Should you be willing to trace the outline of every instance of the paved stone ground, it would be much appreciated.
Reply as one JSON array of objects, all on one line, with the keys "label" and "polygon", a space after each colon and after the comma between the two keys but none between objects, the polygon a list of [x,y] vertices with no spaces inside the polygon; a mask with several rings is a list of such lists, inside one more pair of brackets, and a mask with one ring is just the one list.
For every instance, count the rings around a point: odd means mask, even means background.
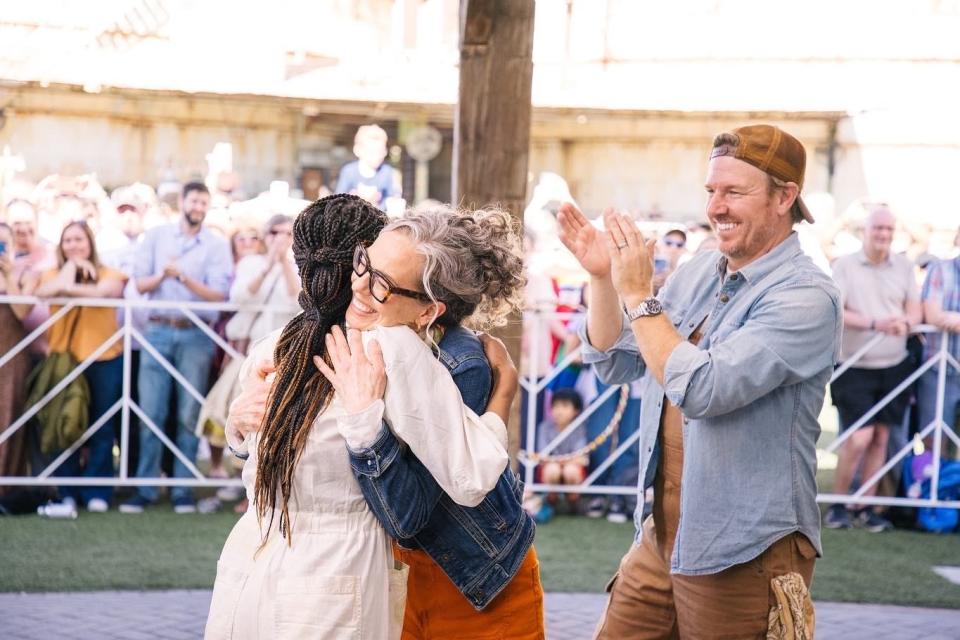
[{"label": "paved stone ground", "polygon": [[[211,592],[205,590],[174,591],[23,594],[0,594],[0,634],[6,640],[185,640],[201,637]],[[817,603],[817,640],[844,639],[897,640],[919,638],[926,640],[960,640],[960,610],[946,610],[870,605]],[[603,607],[604,597],[598,594],[548,594],[545,605],[549,640],[588,640]]]}]

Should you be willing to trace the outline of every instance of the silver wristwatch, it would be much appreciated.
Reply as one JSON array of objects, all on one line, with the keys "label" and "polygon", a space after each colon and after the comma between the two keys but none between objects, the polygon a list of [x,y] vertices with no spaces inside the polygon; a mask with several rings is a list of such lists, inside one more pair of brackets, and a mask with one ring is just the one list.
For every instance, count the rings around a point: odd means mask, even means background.
[{"label": "silver wristwatch", "polygon": [[632,309],[626,310],[628,317],[631,322],[641,317],[645,317],[658,315],[663,312],[663,307],[659,300],[655,297],[650,297],[643,300],[639,305]]}]

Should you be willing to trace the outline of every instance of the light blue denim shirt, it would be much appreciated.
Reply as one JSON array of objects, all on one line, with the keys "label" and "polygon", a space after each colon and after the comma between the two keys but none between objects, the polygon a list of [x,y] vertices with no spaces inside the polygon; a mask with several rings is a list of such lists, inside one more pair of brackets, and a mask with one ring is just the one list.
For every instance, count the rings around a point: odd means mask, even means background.
[{"label": "light blue denim shirt", "polygon": [[[658,296],[666,313],[685,340],[704,322],[700,344],[680,343],[666,362],[663,388],[652,376],[646,376],[641,410],[640,471],[641,492],[653,484],[659,459],[658,433],[665,396],[683,412],[684,459],[679,527],[671,561],[671,572],[687,575],[712,574],[755,558],[770,545],[791,532],[803,532],[821,554],[819,511],[816,504],[816,443],[820,433],[818,418],[828,381],[838,356],[842,317],[838,287],[802,251],[795,232],[773,250],[736,273],[727,273],[727,260],[716,251],[698,255],[671,276]],[[591,347],[583,329],[583,362],[593,364],[603,382],[624,383],[643,377],[646,369],[625,314],[621,336],[606,353]],[[635,515],[639,543],[641,505]]]},{"label": "light blue denim shirt", "polygon": [[[158,227],[147,231],[137,253],[134,265],[134,277],[139,278],[160,273],[170,261],[175,261],[184,274],[222,293],[227,300],[233,268],[233,260],[228,242],[204,227],[194,237],[183,233],[179,222]],[[148,299],[161,301],[203,301],[175,278],[165,278],[154,291],[145,295]],[[184,317],[178,310],[151,310],[149,316]],[[204,311],[195,311],[199,317],[210,322],[216,319],[218,312]]]}]

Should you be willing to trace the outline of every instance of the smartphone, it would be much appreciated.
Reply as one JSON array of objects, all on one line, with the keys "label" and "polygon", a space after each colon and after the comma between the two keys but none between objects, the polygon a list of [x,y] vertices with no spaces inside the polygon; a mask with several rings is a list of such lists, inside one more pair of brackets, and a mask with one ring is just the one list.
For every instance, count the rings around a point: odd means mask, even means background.
[{"label": "smartphone", "polygon": [[664,273],[668,268],[668,259],[664,257],[655,257],[654,262],[654,273],[659,274]]},{"label": "smartphone", "polygon": [[0,241],[0,254],[6,253],[7,246],[5,241]]}]

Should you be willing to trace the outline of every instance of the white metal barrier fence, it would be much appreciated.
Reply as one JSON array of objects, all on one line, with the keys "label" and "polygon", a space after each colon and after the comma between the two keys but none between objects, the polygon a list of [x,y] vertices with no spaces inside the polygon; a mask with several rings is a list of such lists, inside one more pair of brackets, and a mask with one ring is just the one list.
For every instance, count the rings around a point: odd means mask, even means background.
[{"label": "white metal barrier fence", "polygon": [[[206,399],[146,339],[133,323],[133,309],[178,310],[231,357],[244,357],[196,315],[196,311],[257,311],[269,314],[287,311],[278,308],[222,303],[195,303],[134,300],[65,298],[41,300],[32,296],[0,296],[0,304],[50,304],[63,306],[7,353],[0,355],[0,368],[8,363],[75,307],[110,307],[124,310],[122,326],[35,405],[28,408],[0,434],[0,445],[10,438],[108,349],[119,341],[123,340],[123,381],[120,399],[87,429],[80,439],[60,454],[35,476],[0,476],[0,486],[183,486],[206,487],[239,486],[239,479],[206,478],[131,397],[131,352],[134,340],[148,353],[201,405]],[[636,484],[621,486],[595,484],[597,480],[619,459],[638,446],[641,431],[635,428],[579,485],[549,485],[535,482],[535,468],[580,427],[614,394],[619,394],[618,408],[610,422],[582,453],[587,453],[617,434],[628,394],[627,385],[608,387],[588,404],[580,415],[540,451],[536,450],[537,404],[552,381],[569,365],[577,360],[581,351],[579,347],[570,352],[542,378],[531,368],[520,380],[521,387],[529,394],[526,416],[521,416],[524,451],[521,456],[526,484],[531,491],[631,495],[637,492]],[[935,420],[921,429],[917,438],[932,438],[933,466],[930,499],[868,496],[863,494],[905,457],[914,446],[909,441],[851,495],[819,494],[818,502],[960,508],[960,501],[945,501],[938,498],[943,437],[947,437],[960,447],[960,435],[942,419],[948,366],[960,371],[960,364],[947,350],[948,334],[943,331],[940,351],[929,359],[827,447],[826,452],[834,452],[858,429],[870,424],[871,418],[928,370],[937,367],[938,377]],[[98,478],[52,476],[53,472],[119,411],[121,418],[121,432],[118,476]],[[132,413],[189,469],[194,478],[142,478],[129,476],[128,457]],[[545,329],[550,321],[568,321],[580,318],[582,314],[530,311],[524,314],[526,338],[529,349],[526,356],[532,360],[551,347]],[[854,365],[879,342],[883,335],[877,335],[833,373],[833,380]],[[939,332],[936,328],[925,325],[915,329],[920,333]]]},{"label": "white metal barrier fence", "polygon": [[[80,438],[51,461],[46,468],[32,476],[0,476],[0,486],[182,486],[205,487],[242,486],[239,479],[206,478],[191,460],[167,437],[163,425],[156,425],[131,396],[133,341],[157,361],[186,392],[202,405],[206,399],[144,336],[134,325],[133,310],[178,310],[232,358],[243,358],[241,354],[215,332],[197,315],[196,311],[254,311],[269,314],[280,313],[286,310],[263,305],[240,305],[227,303],[175,302],[136,300],[80,298],[54,298],[44,299],[28,296],[0,296],[0,304],[30,304],[63,305],[9,351],[0,355],[0,368],[26,349],[74,307],[109,307],[123,310],[121,327],[33,406],[25,408],[22,414],[0,434],[0,445],[25,427],[33,417],[111,347],[122,340],[123,346],[123,373],[120,400],[88,427]],[[88,441],[102,426],[108,423],[119,411],[121,418],[118,477],[75,477],[53,476],[54,472]],[[128,467],[131,421],[131,414],[135,415],[192,474],[194,478],[147,478],[131,477]]]},{"label": "white metal barrier fence", "polygon": [[524,313],[524,325],[525,339],[528,346],[526,375],[521,376],[520,385],[529,395],[526,415],[521,417],[523,450],[519,461],[523,464],[524,481],[528,490],[536,492],[555,492],[612,495],[634,495],[638,492],[636,484],[616,486],[595,484],[598,478],[631,450],[639,447],[640,432],[638,427],[627,437],[578,485],[553,485],[535,482],[535,470],[540,461],[550,458],[553,451],[587,421],[613,395],[619,393],[620,401],[613,418],[600,435],[590,442],[583,454],[587,454],[596,446],[619,433],[619,424],[629,392],[628,385],[610,386],[584,406],[584,410],[564,430],[559,433],[540,451],[536,451],[537,413],[537,403],[543,402],[543,395],[550,384],[571,364],[577,361],[582,350],[579,346],[571,351],[544,376],[538,378],[535,364],[552,348],[549,339],[549,323],[556,321],[581,321],[583,313],[543,311],[529,311]]},{"label": "white metal barrier fence", "polygon": [[[936,367],[938,380],[934,420],[923,426],[915,438],[923,439],[932,438],[932,468],[930,498],[906,498],[863,495],[874,486],[914,448],[914,439],[893,454],[881,469],[863,481],[857,491],[849,495],[819,493],[817,502],[874,505],[895,505],[913,507],[937,507],[960,508],[960,501],[940,500],[939,495],[941,458],[944,451],[943,440],[946,436],[960,448],[960,438],[954,428],[942,419],[947,384],[951,383],[947,376],[948,366],[960,371],[960,364],[948,351],[948,333],[930,325],[923,325],[915,328],[914,333],[941,333],[941,349],[924,363],[823,450],[832,454],[858,429],[869,426],[873,417],[926,372]],[[636,447],[641,433],[636,429],[581,485],[548,485],[534,482],[534,470],[538,462],[535,456],[520,460],[525,465],[525,482],[531,491],[579,493],[630,494],[637,492],[637,486],[594,486],[594,480],[631,447]],[[525,314],[525,327],[537,327],[527,338],[531,354],[539,353],[538,349],[548,348],[546,319],[568,320],[577,316],[569,313],[529,312]],[[618,390],[612,386],[593,401],[573,423],[559,434],[541,451],[536,452],[540,456],[548,455],[580,426],[598,406]],[[539,381],[532,374],[522,378],[521,384],[531,395],[542,393],[553,379],[580,354],[579,348],[569,354]],[[523,417],[526,452],[535,452],[536,433],[535,403],[532,399],[528,404],[527,415]],[[831,382],[858,362],[879,343],[884,335],[878,334],[838,368],[831,377]],[[960,384],[955,378],[952,384]]]},{"label": "white metal barrier fence", "polygon": [[[948,351],[949,333],[930,325],[921,325],[913,331],[919,334],[941,333],[939,351],[928,359],[854,423],[850,425],[824,451],[831,453],[836,451],[859,429],[871,425],[871,419],[928,371],[936,367],[937,375],[937,389],[934,419],[928,425],[922,425],[914,439],[927,439],[932,437],[932,473],[930,479],[930,498],[906,498],[882,496],[866,496],[865,492],[877,485],[888,472],[905,458],[914,449],[914,440],[910,440],[903,446],[879,469],[870,477],[863,480],[857,491],[850,495],[822,493],[818,495],[817,502],[830,503],[922,507],[935,507],[960,508],[960,500],[939,500],[941,472],[941,459],[944,451],[943,438],[948,437],[960,448],[960,438],[952,425],[948,425],[943,418],[947,384],[951,383],[947,375],[948,367],[952,367],[960,374],[960,364]],[[878,333],[832,374],[831,382],[852,367],[877,344],[883,339],[884,335]],[[952,384],[960,384],[955,378]]]}]

